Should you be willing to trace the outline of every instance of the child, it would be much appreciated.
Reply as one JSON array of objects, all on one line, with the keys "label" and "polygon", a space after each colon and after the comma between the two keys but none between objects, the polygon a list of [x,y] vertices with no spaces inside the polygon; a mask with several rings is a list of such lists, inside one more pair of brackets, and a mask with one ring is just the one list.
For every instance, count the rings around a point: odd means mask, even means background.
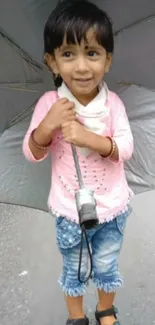
[{"label": "child", "polygon": [[[118,259],[122,244],[127,217],[130,213],[129,203],[132,195],[131,191],[128,187],[124,170],[124,162],[132,157],[133,149],[133,138],[123,103],[116,94],[110,91],[103,79],[110,68],[114,46],[112,24],[106,13],[87,1],[65,1],[59,4],[49,17],[44,29],[44,38],[45,60],[47,65],[53,74],[57,91],[49,91],[43,95],[36,106],[31,122],[23,143],[23,151],[27,159],[33,162],[39,162],[46,158],[48,154],[52,154],[52,185],[49,196],[48,203],[49,208],[56,217],[56,224],[57,242],[63,258],[63,272],[59,281],[65,296],[69,317],[66,324],[83,325],[88,325],[89,321],[83,310],[83,298],[87,284],[78,281],[78,270],[81,230],[79,224],[74,195],[78,187],[77,178],[70,144],[76,144],[82,174],[86,187],[94,190],[97,204],[97,212],[99,223],[96,227],[87,231],[88,238],[92,251],[93,266],[92,279],[98,291],[98,303],[95,315],[97,324],[104,325],[118,325],[117,312],[113,305],[116,289],[122,285],[122,280],[118,270]],[[83,253],[81,272],[84,280],[86,275],[88,257],[86,247]]]}]

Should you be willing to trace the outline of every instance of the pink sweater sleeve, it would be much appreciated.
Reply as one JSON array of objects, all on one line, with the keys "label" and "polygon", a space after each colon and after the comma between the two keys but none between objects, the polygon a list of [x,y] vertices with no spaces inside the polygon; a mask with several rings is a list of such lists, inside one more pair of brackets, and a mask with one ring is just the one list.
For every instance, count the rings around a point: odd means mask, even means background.
[{"label": "pink sweater sleeve", "polygon": [[112,116],[112,135],[114,140],[115,140],[118,147],[119,153],[119,162],[123,162],[128,160],[132,157],[134,144],[133,146],[133,138],[128,118],[127,116],[125,107],[123,103],[119,97],[115,94],[111,112]]},{"label": "pink sweater sleeve", "polygon": [[44,118],[46,115],[48,111],[48,109],[46,99],[46,92],[39,100],[37,104],[36,105],[29,127],[23,141],[23,151],[25,158],[29,161],[34,162],[38,162],[44,160],[48,155],[48,153],[46,153],[42,159],[36,160],[31,151],[29,147],[29,139],[31,134],[33,130],[37,128],[40,123]]}]

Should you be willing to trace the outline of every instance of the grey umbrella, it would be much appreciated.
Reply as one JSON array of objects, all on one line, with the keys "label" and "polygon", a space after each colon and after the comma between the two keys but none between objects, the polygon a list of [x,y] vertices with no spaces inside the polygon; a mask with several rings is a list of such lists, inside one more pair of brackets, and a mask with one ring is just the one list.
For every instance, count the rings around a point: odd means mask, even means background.
[{"label": "grey umbrella", "polygon": [[[0,181],[2,185],[0,192],[0,202],[14,203],[46,210],[46,199],[50,185],[47,173],[43,172],[44,168],[49,169],[49,164],[48,160],[34,167],[26,162],[23,157],[21,148],[22,140],[28,126],[34,106],[38,98],[46,90],[53,88],[52,77],[43,66],[42,61],[43,47],[42,34],[44,24],[50,12],[56,5],[56,1],[30,0],[13,0],[1,0],[0,7],[0,101],[0,150],[1,154],[0,165]],[[100,1],[93,1],[107,11],[113,20],[115,33],[115,50],[112,68],[107,80],[109,87],[120,95],[126,106],[135,140],[135,151],[132,160],[125,165],[129,184],[137,194],[155,188],[155,143],[154,139],[155,133],[155,99],[154,84],[155,50],[154,34],[155,26],[155,2],[151,0],[126,1],[122,0],[115,1],[110,0]]]}]

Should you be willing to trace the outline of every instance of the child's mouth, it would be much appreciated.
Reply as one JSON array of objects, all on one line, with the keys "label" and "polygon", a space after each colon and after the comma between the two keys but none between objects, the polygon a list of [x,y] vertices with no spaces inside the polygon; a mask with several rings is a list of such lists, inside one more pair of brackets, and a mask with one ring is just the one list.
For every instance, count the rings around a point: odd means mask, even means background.
[{"label": "child's mouth", "polygon": [[80,84],[84,84],[88,83],[93,79],[91,78],[86,78],[88,79],[84,78],[79,78],[81,79],[75,79],[76,82]]}]

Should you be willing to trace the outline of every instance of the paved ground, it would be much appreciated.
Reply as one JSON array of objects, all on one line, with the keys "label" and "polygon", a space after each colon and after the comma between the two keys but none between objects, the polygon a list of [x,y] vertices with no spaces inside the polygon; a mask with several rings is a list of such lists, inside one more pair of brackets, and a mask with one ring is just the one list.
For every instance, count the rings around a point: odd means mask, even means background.
[{"label": "paved ground", "polygon": [[[61,266],[61,261],[56,247],[55,240],[54,221],[48,214],[38,211],[22,207],[0,204],[0,325],[64,325],[67,316],[62,295],[57,284],[57,279]],[[125,288],[119,291],[117,299],[117,304],[121,312],[121,320],[123,325],[151,325],[155,324],[155,219],[155,192],[154,191],[138,196],[134,200],[133,205],[134,211],[128,222],[124,247],[121,257],[120,265],[125,278]],[[86,309],[91,319],[91,324],[94,324],[92,311],[95,307],[96,301],[96,295],[93,287],[90,287],[85,300]]]}]

